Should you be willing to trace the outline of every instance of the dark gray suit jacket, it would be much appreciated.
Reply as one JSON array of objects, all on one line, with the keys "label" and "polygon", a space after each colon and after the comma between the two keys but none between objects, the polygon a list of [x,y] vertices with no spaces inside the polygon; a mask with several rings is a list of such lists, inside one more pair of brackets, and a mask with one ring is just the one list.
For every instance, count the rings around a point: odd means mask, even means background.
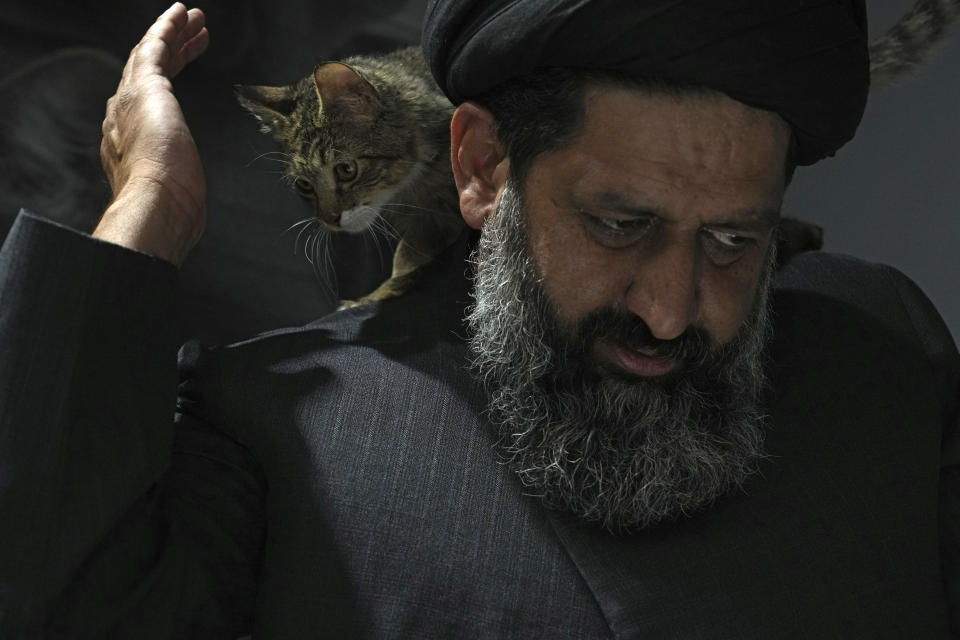
[{"label": "dark gray suit jacket", "polygon": [[494,436],[483,418],[484,397],[467,372],[461,320],[468,295],[462,242],[406,296],[211,351],[191,342],[180,351],[181,383],[176,391],[174,309],[176,272],[166,264],[21,214],[0,258],[0,638],[68,637],[231,638],[253,632],[260,638],[467,637],[578,638],[942,638],[960,614],[960,437],[957,420],[960,360],[952,340],[921,291],[891,268],[820,253],[799,255],[777,275],[768,461],[745,489],[690,518],[629,536],[613,536],[544,509],[495,458]]}]

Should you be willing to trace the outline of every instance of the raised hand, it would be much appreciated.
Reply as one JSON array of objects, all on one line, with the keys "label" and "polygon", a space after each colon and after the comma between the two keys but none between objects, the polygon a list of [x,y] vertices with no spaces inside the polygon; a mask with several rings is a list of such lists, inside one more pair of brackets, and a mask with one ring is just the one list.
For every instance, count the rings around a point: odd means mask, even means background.
[{"label": "raised hand", "polygon": [[130,53],[116,94],[108,100],[101,147],[101,160],[115,197],[94,232],[95,237],[162,258],[180,266],[201,235],[205,226],[205,177],[197,149],[172,88],[171,79],[206,50],[209,40],[202,11],[176,3],[160,16]]}]

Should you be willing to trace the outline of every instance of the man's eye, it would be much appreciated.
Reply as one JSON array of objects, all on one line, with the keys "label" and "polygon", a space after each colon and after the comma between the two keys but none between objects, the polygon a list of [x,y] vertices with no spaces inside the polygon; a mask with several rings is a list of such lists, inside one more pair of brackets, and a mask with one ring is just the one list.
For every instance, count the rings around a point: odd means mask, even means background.
[{"label": "man's eye", "polygon": [[737,261],[747,250],[757,242],[755,238],[726,231],[706,229],[704,233],[706,238],[705,250],[708,257],[715,265],[725,266]]},{"label": "man's eye", "polygon": [[751,240],[750,238],[733,233],[713,230],[708,232],[711,238],[723,247],[731,249],[739,249],[745,247]]},{"label": "man's eye", "polygon": [[606,218],[596,218],[597,222],[613,231],[622,232],[626,229],[627,223],[624,221]]},{"label": "man's eye", "polygon": [[599,216],[581,212],[582,216],[593,229],[607,236],[620,240],[626,240],[635,238],[649,229],[652,223],[650,219],[646,218],[635,218],[623,219]]}]

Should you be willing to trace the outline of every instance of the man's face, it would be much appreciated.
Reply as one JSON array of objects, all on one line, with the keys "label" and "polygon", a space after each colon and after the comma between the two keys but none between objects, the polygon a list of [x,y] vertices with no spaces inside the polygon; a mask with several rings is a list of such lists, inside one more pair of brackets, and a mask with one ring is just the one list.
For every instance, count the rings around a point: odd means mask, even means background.
[{"label": "man's face", "polygon": [[[789,128],[777,115],[749,107],[718,94],[676,97],[627,89],[591,89],[586,96],[586,122],[581,134],[566,148],[540,156],[531,167],[523,190],[530,249],[550,300],[562,321],[575,323],[599,308],[619,308],[644,320],[655,339],[673,340],[690,327],[700,327],[721,344],[734,337],[751,309],[783,197]],[[617,349],[617,345],[601,344],[595,356],[606,365],[640,377],[667,371],[674,364]]]},{"label": "man's face", "polygon": [[524,190],[507,180],[494,215],[487,219],[475,255],[475,304],[469,316],[474,364],[490,390],[489,416],[500,431],[502,450],[526,487],[549,503],[615,530],[634,529],[698,509],[744,481],[762,455],[763,415],[758,400],[763,381],[762,355],[767,329],[766,295],[771,263],[770,238],[781,196],[788,135],[780,120],[720,97],[671,98],[618,90],[591,93],[584,132],[567,148],[541,156],[530,169]]}]

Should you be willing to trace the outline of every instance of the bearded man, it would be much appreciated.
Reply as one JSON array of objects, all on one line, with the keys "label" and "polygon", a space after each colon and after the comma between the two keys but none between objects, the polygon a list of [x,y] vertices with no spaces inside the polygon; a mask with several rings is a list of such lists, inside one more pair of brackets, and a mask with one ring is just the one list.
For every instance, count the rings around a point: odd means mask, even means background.
[{"label": "bearded man", "polygon": [[731,638],[754,637],[943,637],[959,625],[960,443],[956,424],[960,360],[950,335],[922,293],[894,269],[825,254],[800,254],[775,271],[774,239],[782,196],[795,168],[831,154],[853,136],[868,90],[863,2],[575,2],[438,0],[428,8],[423,45],[435,77],[458,107],[451,123],[451,159],[465,222],[473,229],[432,266],[408,295],[223,348],[183,347],[175,426],[169,426],[171,330],[166,327],[176,270],[203,229],[204,174],[168,79],[207,47],[202,13],[174,4],[134,49],[104,124],[104,163],[116,198],[91,238],[22,214],[0,256],[5,350],[0,366],[4,395],[1,580],[3,637],[372,637]]}]

